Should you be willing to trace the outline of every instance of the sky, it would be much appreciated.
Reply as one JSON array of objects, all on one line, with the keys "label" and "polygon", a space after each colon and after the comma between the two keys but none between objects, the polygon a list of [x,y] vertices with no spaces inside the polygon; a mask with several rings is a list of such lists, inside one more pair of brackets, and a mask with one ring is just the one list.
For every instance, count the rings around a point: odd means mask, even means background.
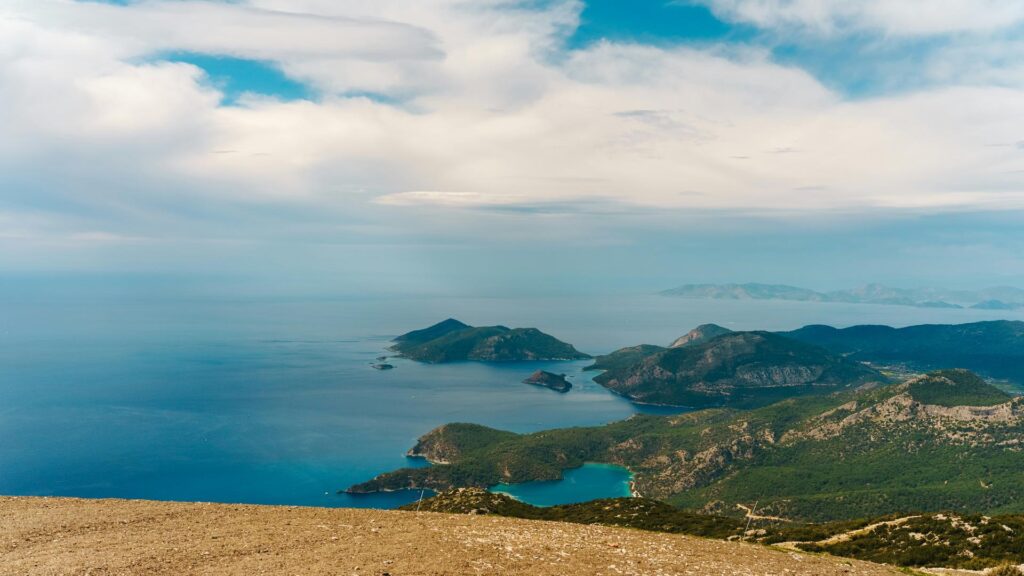
[{"label": "sky", "polygon": [[214,285],[274,294],[493,294],[655,291],[688,282],[775,282],[832,290],[876,281],[893,285],[970,288],[1024,284],[1024,7],[1018,0],[373,0],[93,0],[3,0],[0,4],[0,283],[29,285],[92,286]]}]

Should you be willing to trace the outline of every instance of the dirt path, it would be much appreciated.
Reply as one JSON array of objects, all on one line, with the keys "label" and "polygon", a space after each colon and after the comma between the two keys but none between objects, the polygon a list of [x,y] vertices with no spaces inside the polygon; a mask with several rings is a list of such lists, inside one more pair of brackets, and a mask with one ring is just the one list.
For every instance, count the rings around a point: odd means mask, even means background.
[{"label": "dirt path", "polygon": [[791,520],[782,517],[766,515],[761,515],[755,514],[755,510],[750,507],[737,503],[736,508],[743,511],[745,515],[745,518],[753,520],[765,520],[783,522],[790,522]]},{"label": "dirt path", "polygon": [[835,535],[820,541],[816,544],[827,546],[848,541],[854,537],[870,533],[877,528],[884,526],[899,526],[913,519],[921,516],[914,515],[900,518],[888,521],[883,521],[871,524],[859,529],[853,530]]},{"label": "dirt path", "polygon": [[836,544],[848,541],[856,536],[867,534],[879,527],[884,526],[898,526],[904,524],[910,520],[920,516],[909,516],[887,521],[882,521],[871,524],[858,529],[852,530],[831,536],[825,539],[817,541],[793,541],[781,542],[773,545],[774,547],[792,550],[799,550],[797,545],[804,544],[814,544],[824,546]]},{"label": "dirt path", "polygon": [[377,576],[442,575],[662,575],[729,576],[780,575],[898,575],[889,567],[844,559],[773,550],[760,546],[605,527],[517,520],[499,517],[405,512],[174,503],[139,501],[32,498],[0,498],[0,574],[5,576],[82,575],[342,575]]}]

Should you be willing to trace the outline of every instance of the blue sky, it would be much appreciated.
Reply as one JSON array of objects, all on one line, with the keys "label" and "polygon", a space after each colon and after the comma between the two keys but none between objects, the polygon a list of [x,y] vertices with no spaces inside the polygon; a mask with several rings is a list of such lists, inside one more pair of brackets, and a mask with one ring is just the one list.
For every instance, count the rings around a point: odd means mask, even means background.
[{"label": "blue sky", "polygon": [[[625,42],[666,47],[687,46],[708,48],[753,47],[767,50],[774,61],[806,70],[827,86],[850,98],[877,96],[939,83],[941,79],[930,79],[918,69],[932,58],[940,58],[943,52],[956,43],[956,33],[895,37],[878,30],[856,30],[848,33],[824,36],[805,33],[783,34],[745,22],[720,19],[708,6],[695,0],[637,0],[633,3],[610,0],[591,0],[582,3],[578,22],[564,38],[563,50],[569,52],[586,48],[600,42]],[[190,63],[206,71],[211,83],[225,94],[224,103],[233,104],[245,93],[272,96],[284,100],[315,99],[316,89],[297,78],[290,78],[272,61],[251,60],[222,54],[183,53],[157,56],[168,60]],[[1008,43],[1024,30],[1019,24],[1000,33]],[[128,6],[131,0],[90,0]],[[385,99],[378,93],[352,91],[348,95],[364,95]]]},{"label": "blue sky", "polygon": [[585,3],[580,16],[580,23],[568,42],[569,47],[581,47],[593,42],[603,40],[651,43],[699,42],[748,40],[753,36],[753,30],[746,26],[727,23],[720,20],[705,6],[680,2],[667,2],[663,0],[638,0],[634,2],[619,2],[612,0],[596,0]]},{"label": "blue sky", "polygon": [[[871,31],[862,31],[846,36],[824,38],[805,35],[783,36],[747,23],[723,21],[706,5],[685,0],[637,0],[633,2],[610,0],[591,0],[582,4],[578,23],[564,39],[563,51],[581,50],[600,42],[620,42],[672,47],[677,46],[714,47],[758,47],[768,51],[775,61],[805,69],[828,86],[850,97],[860,97],[916,87],[928,81],[913,71],[915,67],[949,44],[944,35],[896,40]],[[302,83],[301,79],[290,78],[272,61],[251,60],[222,54],[183,53],[157,56],[166,60],[190,63],[204,70],[210,82],[225,94],[224,103],[233,104],[244,94],[272,96],[284,100],[312,99],[316,97],[316,88]],[[119,5],[130,5],[130,0],[91,0]],[[379,98],[378,94],[350,92]]]},{"label": "blue sky", "polygon": [[180,53],[159,56],[158,60],[186,63],[202,69],[206,76],[206,81],[214,88],[223,93],[223,103],[227,105],[236,104],[240,98],[247,94],[270,96],[284,100],[310,99],[314,97],[313,90],[308,86],[287,76],[273,63],[221,55]]},{"label": "blue sky", "polygon": [[[392,289],[480,292],[580,289],[578,283],[618,290],[653,290],[684,281],[772,281],[831,288],[876,281],[905,285],[1024,284],[1024,152],[1024,5],[1004,0],[949,0],[938,10],[923,0],[711,0],[630,2],[561,0],[469,4],[452,0],[377,3],[307,2],[284,11],[272,0],[225,2],[16,0],[0,9],[0,81],[0,97],[10,128],[0,135],[0,277],[52,274],[232,277],[250,282],[353,292]],[[546,256],[560,263],[553,269],[535,264]]]}]

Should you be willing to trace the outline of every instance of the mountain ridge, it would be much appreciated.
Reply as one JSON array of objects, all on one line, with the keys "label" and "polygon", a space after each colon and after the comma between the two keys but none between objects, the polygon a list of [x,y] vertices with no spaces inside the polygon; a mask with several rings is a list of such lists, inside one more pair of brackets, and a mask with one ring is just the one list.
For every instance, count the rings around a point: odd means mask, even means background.
[{"label": "mountain ridge", "polygon": [[881,325],[860,325],[837,329],[826,325],[811,325],[778,334],[824,348],[851,359],[880,365],[905,364],[917,369],[930,370],[954,367],[967,368],[995,378],[1005,378],[1024,385],[1024,321],[996,320],[961,324],[927,324],[897,328]]},{"label": "mountain ridge", "polygon": [[716,405],[743,407],[761,405],[792,396],[820,393],[861,385],[870,381],[885,382],[886,378],[875,370],[835,355],[823,348],[764,331],[735,332],[713,325],[703,325],[676,340],[670,348],[647,345],[629,347],[598,358],[587,370],[603,370],[593,381],[636,402],[654,404],[700,407]]}]

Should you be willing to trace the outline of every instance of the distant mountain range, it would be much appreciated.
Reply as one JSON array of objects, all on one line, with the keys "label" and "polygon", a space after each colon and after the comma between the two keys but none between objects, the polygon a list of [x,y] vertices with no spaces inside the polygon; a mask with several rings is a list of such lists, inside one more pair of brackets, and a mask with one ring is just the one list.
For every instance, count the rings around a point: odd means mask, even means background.
[{"label": "distant mountain range", "polygon": [[689,284],[660,292],[663,296],[698,299],[741,300],[774,300],[898,305],[931,308],[968,308],[992,310],[1009,310],[1024,308],[1024,290],[1012,287],[996,287],[979,290],[946,290],[930,288],[914,289],[895,288],[879,284],[870,284],[857,288],[827,292],[821,292],[793,286],[755,283],[738,284]]}]

